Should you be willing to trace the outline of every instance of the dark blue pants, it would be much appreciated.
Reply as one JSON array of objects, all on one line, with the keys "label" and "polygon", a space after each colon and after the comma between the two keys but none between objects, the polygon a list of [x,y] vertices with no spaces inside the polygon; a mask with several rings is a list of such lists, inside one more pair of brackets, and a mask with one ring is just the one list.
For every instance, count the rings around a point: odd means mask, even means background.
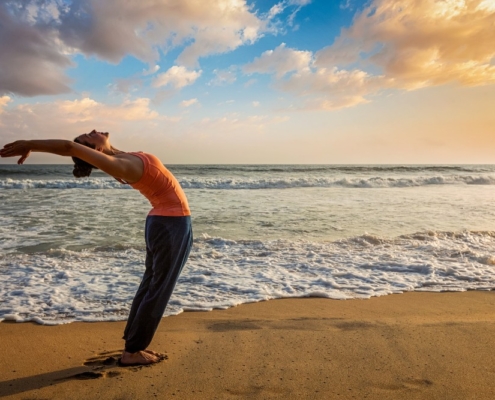
[{"label": "dark blue pants", "polygon": [[183,267],[187,260],[193,241],[191,220],[189,216],[182,217],[148,216],[146,220],[145,234],[146,246],[146,259],[145,263],[146,269],[142,281],[134,298],[124,333],[125,345],[125,350],[131,353],[146,349],[150,343],[159,324]]}]

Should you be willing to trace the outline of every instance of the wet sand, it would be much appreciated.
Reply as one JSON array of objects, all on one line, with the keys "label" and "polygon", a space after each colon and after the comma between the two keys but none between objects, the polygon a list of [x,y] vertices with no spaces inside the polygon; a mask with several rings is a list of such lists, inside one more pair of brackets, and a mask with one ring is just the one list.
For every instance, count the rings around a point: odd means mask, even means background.
[{"label": "wet sand", "polygon": [[168,358],[159,364],[147,367],[119,367],[116,362],[123,345],[121,338],[125,322],[82,323],[54,326],[42,326],[31,323],[0,323],[0,397],[10,399],[257,399],[495,399],[495,291],[481,292],[458,293],[408,293],[364,300],[294,299],[275,300],[209,312],[189,312],[163,320],[150,348],[167,353]]}]

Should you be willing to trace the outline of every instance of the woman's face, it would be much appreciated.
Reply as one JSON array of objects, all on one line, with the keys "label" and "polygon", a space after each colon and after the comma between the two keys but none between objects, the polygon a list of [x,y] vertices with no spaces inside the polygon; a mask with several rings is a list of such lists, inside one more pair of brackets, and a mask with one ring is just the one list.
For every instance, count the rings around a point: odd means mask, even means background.
[{"label": "woman's face", "polygon": [[94,130],[89,133],[83,134],[77,137],[81,143],[94,145],[96,149],[102,148],[109,147],[109,133],[105,132],[98,132]]}]

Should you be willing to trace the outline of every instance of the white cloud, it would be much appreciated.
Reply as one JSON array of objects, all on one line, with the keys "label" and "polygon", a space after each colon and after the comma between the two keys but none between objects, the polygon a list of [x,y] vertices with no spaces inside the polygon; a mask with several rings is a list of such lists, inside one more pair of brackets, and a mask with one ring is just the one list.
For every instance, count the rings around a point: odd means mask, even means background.
[{"label": "white cloud", "polygon": [[[79,8],[73,4],[63,26],[62,32],[68,34],[67,39],[70,44],[88,54],[95,54],[99,57],[116,62],[129,53],[142,60],[153,61],[158,59],[158,48],[166,52],[170,49],[188,43],[185,50],[179,57],[180,62],[190,66],[194,65],[199,57],[232,50],[243,44],[257,39],[261,33],[264,23],[250,9],[245,0],[211,0],[207,2],[200,2],[196,0],[128,0],[124,3],[120,0],[85,0]],[[81,15],[90,20],[91,24],[82,24]],[[76,35],[70,35],[71,29]],[[76,23],[75,28],[70,26]]]},{"label": "white cloud", "polygon": [[273,50],[266,51],[258,58],[243,67],[243,71],[247,73],[274,73],[279,79],[290,72],[296,71],[300,72],[309,70],[312,58],[311,52],[307,51],[300,51],[285,47],[287,46],[283,43]]},{"label": "white cloud", "polygon": [[69,2],[50,0],[8,0],[0,2],[0,51],[1,56],[0,81],[0,94],[12,92],[27,96],[68,92],[70,82],[63,70],[72,65],[69,55],[79,53],[115,63],[119,62],[128,54],[151,64],[148,73],[156,72],[155,62],[159,59],[160,52],[165,53],[176,47],[186,46],[178,58],[178,63],[188,66],[195,66],[200,57],[234,50],[238,47],[256,41],[267,29],[267,22],[258,17],[245,0],[211,0],[203,2],[195,0],[104,0],[82,0]]},{"label": "white cloud", "polygon": [[311,0],[289,0],[289,4],[291,5],[304,6],[309,4],[313,1]]},{"label": "white cloud", "polygon": [[260,106],[260,102],[258,101],[253,101],[252,103],[253,107],[258,107]]},{"label": "white cloud", "polygon": [[284,4],[282,3],[277,3],[271,7],[268,13],[268,17],[271,18],[275,17],[277,15],[281,14],[284,10]]},{"label": "white cloud", "polygon": [[160,87],[168,85],[178,89],[192,84],[201,76],[202,71],[188,71],[185,67],[181,66],[173,66],[168,70],[164,73],[158,75],[153,82],[153,87]]},{"label": "white cloud", "polygon": [[340,9],[350,9],[352,8],[352,4],[350,3],[354,0],[341,0]]},{"label": "white cloud", "polygon": [[157,73],[160,68],[160,66],[156,64],[153,66],[149,66],[151,67],[146,70],[143,70],[143,75],[151,75]]},{"label": "white cloud", "polygon": [[[166,54],[172,49],[183,48],[176,61],[177,65],[196,68],[201,57],[232,51],[241,46],[253,43],[267,33],[275,34],[285,26],[273,14],[259,15],[247,0],[211,0],[207,1],[189,0],[82,0],[74,1],[52,0],[5,0],[0,3],[0,51],[2,55],[0,73],[0,93],[15,93],[25,96],[70,92],[69,86],[71,82],[63,71],[72,65],[71,56],[79,53],[117,64],[126,56],[130,55],[148,63],[150,67],[144,74],[157,73],[156,63],[162,54]],[[303,5],[308,4],[307,0],[281,1],[277,7],[280,13],[286,9],[296,7],[298,11]]]},{"label": "white cloud", "polygon": [[236,74],[233,68],[226,70],[213,70],[214,75],[215,73],[215,78],[210,81],[209,85],[219,86],[227,84],[231,84],[235,82],[236,80]]},{"label": "white cloud", "polygon": [[198,104],[198,102],[197,98],[192,98],[194,99],[186,100],[183,101],[179,104],[183,107],[187,107],[186,108],[191,106],[195,104]]}]

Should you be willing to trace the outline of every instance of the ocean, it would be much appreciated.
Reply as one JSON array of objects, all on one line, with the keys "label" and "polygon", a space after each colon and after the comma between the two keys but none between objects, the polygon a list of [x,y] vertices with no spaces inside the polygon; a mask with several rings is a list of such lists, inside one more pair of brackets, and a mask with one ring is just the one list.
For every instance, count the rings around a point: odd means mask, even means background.
[{"label": "ocean", "polygon": [[[409,291],[445,291],[494,290],[495,283],[495,165],[166,165],[178,179],[187,194],[192,212],[194,247],[164,315],[172,315],[189,310],[223,309],[246,303],[286,297],[324,297],[334,299],[368,298]],[[0,320],[33,321],[42,324],[59,324],[77,321],[106,321],[125,320],[144,269],[144,224],[150,205],[138,192],[96,170],[88,179],[73,179],[71,165],[5,165],[0,166]]]}]

